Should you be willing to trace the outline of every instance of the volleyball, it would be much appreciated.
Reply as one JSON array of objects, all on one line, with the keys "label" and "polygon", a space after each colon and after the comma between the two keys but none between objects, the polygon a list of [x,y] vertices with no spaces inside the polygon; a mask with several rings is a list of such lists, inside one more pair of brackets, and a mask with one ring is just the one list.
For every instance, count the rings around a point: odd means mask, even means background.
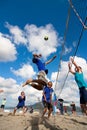
[{"label": "volleyball", "polygon": [[45,40],[47,41],[48,40],[48,36],[45,36],[44,39]]}]

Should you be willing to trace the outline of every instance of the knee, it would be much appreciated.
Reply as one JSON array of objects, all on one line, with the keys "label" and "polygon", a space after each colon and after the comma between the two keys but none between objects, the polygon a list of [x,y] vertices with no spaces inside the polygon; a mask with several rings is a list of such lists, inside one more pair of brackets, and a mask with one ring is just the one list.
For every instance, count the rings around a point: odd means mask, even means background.
[{"label": "knee", "polygon": [[25,82],[28,83],[32,82],[32,79],[30,79]]}]

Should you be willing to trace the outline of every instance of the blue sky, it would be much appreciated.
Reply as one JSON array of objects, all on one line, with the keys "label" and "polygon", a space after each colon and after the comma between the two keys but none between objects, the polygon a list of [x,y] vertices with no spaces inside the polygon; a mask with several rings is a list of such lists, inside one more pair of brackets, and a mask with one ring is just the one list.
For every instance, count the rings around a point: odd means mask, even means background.
[{"label": "blue sky", "polygon": [[[36,52],[37,53],[42,53],[43,57],[42,60],[45,61],[55,55],[57,55],[57,57],[53,62],[46,66],[49,70],[48,79],[53,81],[53,88],[55,88],[55,81],[59,63],[61,49],[61,45],[63,41],[64,34],[68,12],[69,4],[67,0],[54,0],[56,1],[50,0],[43,0],[45,1],[37,0],[14,0],[16,1],[8,0],[1,0],[0,3],[0,88],[4,90],[4,91],[5,92],[0,94],[0,102],[5,96],[7,99],[7,106],[15,106],[17,103],[17,98],[21,91],[25,91],[27,97],[26,102],[26,104],[31,104],[38,101],[38,96],[41,100],[42,92],[34,89],[30,86],[27,86],[24,88],[21,87],[22,83],[29,78],[35,78],[37,73],[38,72],[36,67],[32,62],[32,53]],[[56,89],[56,93],[58,97],[58,95],[65,77],[68,71],[68,67],[67,66],[69,59],[69,57],[73,55],[80,33],[82,26],[81,24],[72,11],[71,14],[69,25],[68,34],[67,34],[65,50],[64,55],[62,61],[60,72],[58,83],[58,85]],[[72,75],[68,75],[68,80],[66,83],[62,93],[61,94],[61,98],[63,98],[68,101],[72,101],[72,100],[79,104],[79,95],[77,86]],[[86,43],[87,35],[87,31],[85,30],[82,37],[81,42],[79,46],[76,58],[77,63],[82,65],[85,76],[86,81],[87,79],[87,75],[86,77],[87,69],[87,47]],[[45,41],[43,37],[48,36],[48,41]],[[72,83],[72,86],[68,85]],[[69,97],[72,95],[72,98]]]}]

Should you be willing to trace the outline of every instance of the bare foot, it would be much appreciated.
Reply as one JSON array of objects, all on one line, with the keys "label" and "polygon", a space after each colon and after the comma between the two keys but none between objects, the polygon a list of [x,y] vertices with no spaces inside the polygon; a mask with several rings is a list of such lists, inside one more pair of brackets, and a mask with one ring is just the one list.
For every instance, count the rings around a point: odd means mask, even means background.
[{"label": "bare foot", "polygon": [[27,84],[25,83],[21,86],[23,87]]}]

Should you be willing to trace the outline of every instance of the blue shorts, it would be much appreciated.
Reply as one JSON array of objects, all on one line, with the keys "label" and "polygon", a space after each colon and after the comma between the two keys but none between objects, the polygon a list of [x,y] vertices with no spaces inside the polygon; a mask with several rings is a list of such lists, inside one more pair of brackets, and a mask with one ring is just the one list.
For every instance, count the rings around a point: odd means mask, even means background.
[{"label": "blue shorts", "polygon": [[87,102],[87,88],[83,87],[81,87],[80,89],[79,87],[80,97],[80,104],[86,104]]},{"label": "blue shorts", "polygon": [[17,109],[25,107],[24,106],[23,104],[23,106],[21,105],[22,106],[18,105],[16,107]]}]

